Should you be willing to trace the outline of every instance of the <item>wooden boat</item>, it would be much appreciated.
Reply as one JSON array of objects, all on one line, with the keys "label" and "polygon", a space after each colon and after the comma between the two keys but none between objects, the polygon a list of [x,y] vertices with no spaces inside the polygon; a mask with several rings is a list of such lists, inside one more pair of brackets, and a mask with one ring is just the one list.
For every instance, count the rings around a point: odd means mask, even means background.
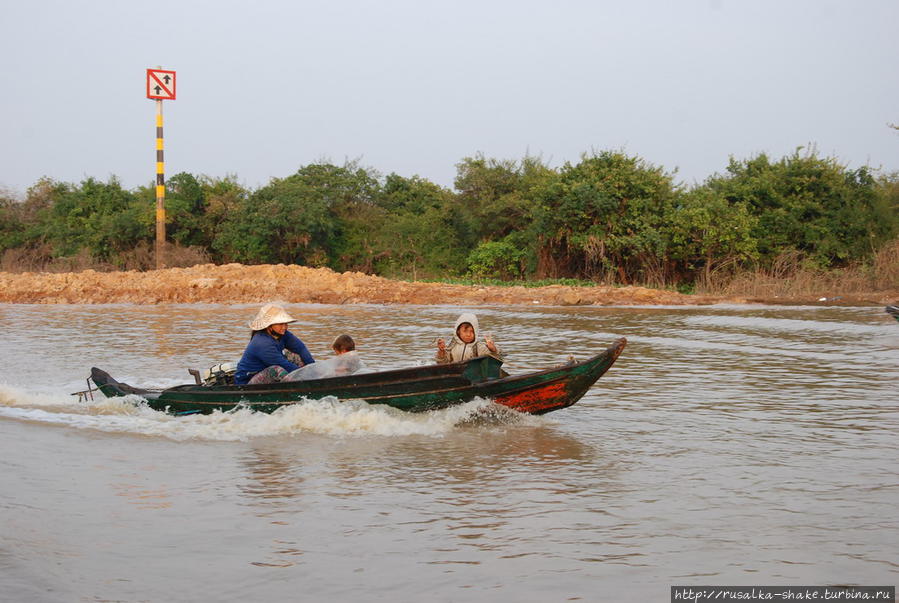
[{"label": "wooden boat", "polygon": [[502,362],[488,355],[460,363],[416,367],[314,380],[256,385],[183,385],[161,390],[142,389],[118,382],[107,373],[92,367],[90,379],[105,396],[112,397],[133,394],[143,397],[151,408],[173,414],[209,413],[215,410],[227,411],[241,406],[263,412],[272,412],[283,406],[303,401],[334,397],[340,400],[363,400],[371,404],[385,404],[405,411],[418,412],[449,407],[479,398],[490,399],[499,404],[530,414],[542,414],[570,406],[579,400],[594,383],[610,368],[626,345],[626,339],[620,338],[601,353],[581,362],[571,362],[556,367],[518,375],[507,375],[500,370]]},{"label": "wooden boat", "polygon": [[899,305],[889,305],[885,307],[885,311],[894,317],[899,322]]}]

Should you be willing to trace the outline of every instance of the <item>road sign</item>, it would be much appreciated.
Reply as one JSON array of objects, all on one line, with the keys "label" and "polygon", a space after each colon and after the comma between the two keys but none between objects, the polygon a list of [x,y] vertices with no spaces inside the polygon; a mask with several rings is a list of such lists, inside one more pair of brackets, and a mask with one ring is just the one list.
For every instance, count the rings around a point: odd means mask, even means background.
[{"label": "road sign", "polygon": [[176,75],[175,71],[156,69],[147,69],[147,98],[159,100],[175,100],[176,96],[176,83],[175,79]]},{"label": "road sign", "polygon": [[165,267],[164,253],[165,247],[165,192],[162,107],[164,100],[176,100],[176,71],[158,69],[146,69],[146,78],[147,98],[156,100],[156,163],[157,172],[156,189],[156,266],[157,270]]}]

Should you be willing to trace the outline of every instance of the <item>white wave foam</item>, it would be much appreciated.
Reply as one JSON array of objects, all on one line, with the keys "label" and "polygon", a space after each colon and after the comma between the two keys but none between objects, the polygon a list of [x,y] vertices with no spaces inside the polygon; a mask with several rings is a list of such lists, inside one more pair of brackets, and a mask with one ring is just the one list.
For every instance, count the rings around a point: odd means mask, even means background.
[{"label": "white wave foam", "polygon": [[93,405],[101,406],[108,402],[114,402],[116,406],[121,406],[121,402],[107,399],[101,394],[96,394],[95,401],[79,402],[76,396],[54,392],[44,392],[30,391],[7,385],[0,385],[0,407],[29,407],[69,409],[74,412],[85,409]]},{"label": "white wave foam", "polygon": [[193,440],[238,441],[260,437],[312,433],[339,437],[424,435],[438,437],[462,426],[486,422],[515,422],[526,420],[524,415],[497,406],[486,400],[477,400],[442,410],[423,413],[408,413],[381,405],[371,405],[361,401],[340,401],[335,398],[308,401],[286,406],[270,414],[256,412],[245,408],[203,415],[174,416],[151,409],[137,395],[108,399],[98,394],[94,400],[79,402],[71,396],[39,394],[0,386],[0,417],[106,432],[162,437],[178,441]]}]

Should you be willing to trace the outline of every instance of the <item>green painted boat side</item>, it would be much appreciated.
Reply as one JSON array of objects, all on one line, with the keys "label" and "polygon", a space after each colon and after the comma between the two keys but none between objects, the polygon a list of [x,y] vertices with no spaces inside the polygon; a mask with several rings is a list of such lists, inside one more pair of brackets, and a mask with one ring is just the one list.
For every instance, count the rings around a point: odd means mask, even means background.
[{"label": "green painted boat side", "polygon": [[174,414],[209,413],[215,410],[227,411],[239,407],[270,413],[284,406],[302,401],[334,397],[340,400],[362,400],[372,404],[385,404],[404,411],[419,412],[449,407],[479,398],[486,398],[513,409],[532,414],[542,414],[572,405],[610,368],[627,344],[623,337],[600,353],[582,362],[575,362],[545,370],[511,376],[502,376],[500,360],[487,356],[473,359],[463,363],[417,367],[309,381],[237,386],[233,385],[211,386],[188,384],[159,391],[141,389],[118,383],[103,371],[93,368],[91,378],[108,398],[132,393],[142,396],[152,408]]}]

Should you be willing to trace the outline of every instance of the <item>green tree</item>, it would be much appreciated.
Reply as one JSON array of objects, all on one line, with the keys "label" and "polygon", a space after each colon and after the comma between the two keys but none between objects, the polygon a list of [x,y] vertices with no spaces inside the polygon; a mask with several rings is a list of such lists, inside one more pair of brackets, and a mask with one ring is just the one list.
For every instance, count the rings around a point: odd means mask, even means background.
[{"label": "green tree", "polygon": [[606,151],[585,157],[577,165],[565,164],[556,178],[546,178],[535,191],[532,230],[538,243],[538,277],[572,277],[601,278],[614,277],[621,283],[636,281],[664,284],[667,274],[666,260],[667,246],[665,218],[675,197],[676,188],[671,175],[637,157],[631,157],[619,152]]},{"label": "green tree", "polygon": [[50,206],[42,212],[46,218],[45,233],[47,240],[52,244],[55,257],[71,256],[85,249],[90,255],[100,261],[109,261],[116,253],[132,248],[136,242],[148,234],[142,227],[138,215],[141,211],[134,194],[122,188],[117,179],[113,177],[104,183],[89,177],[77,186],[69,185],[54,188]]},{"label": "green tree", "polygon": [[799,252],[814,266],[823,268],[841,266],[866,257],[896,233],[896,217],[881,193],[875,179],[867,168],[850,170],[832,158],[819,158],[813,148],[803,155],[798,148],[793,154],[773,163],[764,153],[744,161],[731,160],[725,176],[713,176],[707,182],[708,186],[733,204],[744,204],[758,220],[753,232],[764,265],[770,265],[779,254],[792,251]]},{"label": "green tree", "polygon": [[238,182],[237,176],[232,174],[222,178],[200,177],[200,183],[203,194],[203,216],[199,226],[201,232],[198,238],[202,247],[211,255],[214,260],[219,262],[228,261],[216,252],[215,244],[216,240],[228,221],[239,217],[241,209],[250,197],[250,191]]},{"label": "green tree", "polygon": [[708,285],[714,272],[725,267],[736,268],[747,265],[757,257],[756,240],[751,234],[757,222],[744,203],[730,203],[723,197],[707,187],[699,187],[678,197],[676,204],[671,209],[666,223],[667,237],[670,242],[669,253],[671,259],[681,262],[681,280],[688,280],[695,270],[700,270],[701,280]]},{"label": "green tree", "polygon": [[465,269],[465,259],[469,250],[467,238],[459,235],[463,231],[461,215],[452,192],[420,177],[405,178],[396,174],[389,174],[386,179],[376,204],[382,211],[379,221],[366,226],[359,223],[356,232],[365,232],[373,258],[373,268],[380,274],[417,278],[461,274]]},{"label": "green tree", "polygon": [[25,225],[22,219],[21,202],[14,198],[10,193],[4,192],[0,192],[0,254],[7,249],[18,247],[23,243],[23,234],[25,229]]},{"label": "green tree", "polygon": [[10,218],[14,221],[13,231],[15,235],[9,241],[9,247],[35,247],[42,246],[48,237],[48,225],[53,204],[69,190],[68,186],[45,177],[41,179],[27,190],[25,200],[21,202],[14,201],[8,206]]},{"label": "green tree", "polygon": [[490,159],[479,154],[473,157],[464,158],[457,166],[457,174],[454,184],[457,191],[457,199],[463,213],[468,244],[501,239],[515,232],[525,231],[529,225],[534,189],[554,176],[554,172],[544,164],[540,158],[527,156],[520,161]]},{"label": "green tree", "polygon": [[885,207],[888,212],[899,220],[899,172],[891,172],[893,173],[882,174],[878,177],[877,186],[880,199],[878,204]]},{"label": "green tree", "polygon": [[213,243],[213,248],[224,260],[251,263],[269,262],[289,263],[340,268],[338,258],[346,245],[344,239],[344,222],[359,209],[372,206],[378,191],[377,176],[349,161],[344,167],[325,163],[304,166],[293,175],[283,179],[275,179],[240,202],[236,212],[225,219]]},{"label": "green tree", "polygon": [[499,241],[489,241],[482,243],[469,254],[468,259],[469,272],[476,278],[488,278],[506,280],[520,279],[523,275],[523,264],[528,252],[515,242],[516,235],[512,234]]},{"label": "green tree", "polygon": [[266,263],[307,264],[311,258],[315,264],[322,246],[336,229],[327,207],[313,189],[294,176],[283,179],[273,179],[270,184],[256,191],[226,221],[212,246],[228,261],[236,261],[251,264]]},{"label": "green tree", "polygon": [[192,174],[183,172],[173,176],[167,180],[165,201],[166,211],[166,236],[169,241],[184,246],[205,246],[209,244],[204,235],[203,222],[205,221],[206,197],[204,188],[200,180]]}]

